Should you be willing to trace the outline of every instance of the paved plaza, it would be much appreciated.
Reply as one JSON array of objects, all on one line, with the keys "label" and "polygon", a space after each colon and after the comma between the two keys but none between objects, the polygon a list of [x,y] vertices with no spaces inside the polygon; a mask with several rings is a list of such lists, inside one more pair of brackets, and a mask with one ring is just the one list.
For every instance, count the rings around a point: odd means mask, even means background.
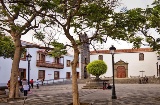
[{"label": "paved plaza", "polygon": [[[92,89],[82,89],[82,87],[86,84],[79,84],[79,94],[80,102],[86,103],[87,102],[91,103],[94,105],[160,105],[160,84],[116,84],[116,91],[117,99],[112,100],[111,98],[112,94],[112,90]],[[40,89],[31,89],[31,92],[29,93],[27,98],[24,104],[24,100],[11,101],[8,103],[0,103],[0,105],[66,105],[72,102],[72,95],[71,84],[65,84],[63,85],[56,85],[44,86],[40,86]]]}]

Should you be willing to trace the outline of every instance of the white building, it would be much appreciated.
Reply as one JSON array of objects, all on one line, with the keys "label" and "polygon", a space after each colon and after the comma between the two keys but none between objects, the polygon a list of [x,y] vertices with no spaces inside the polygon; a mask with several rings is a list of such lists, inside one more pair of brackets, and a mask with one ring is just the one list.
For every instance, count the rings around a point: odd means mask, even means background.
[{"label": "white building", "polygon": [[[149,48],[141,48],[139,49],[120,49],[116,50],[115,54],[114,55],[114,63],[115,61],[114,67],[115,77],[118,78],[129,78],[131,76],[141,76],[141,77],[146,75],[147,76],[154,76],[155,74],[155,77],[160,76],[159,73],[160,73],[158,69],[159,67],[158,63],[157,56],[156,52],[153,51]],[[100,76],[103,77],[112,77],[113,68],[112,65],[112,56],[109,51],[110,50],[101,50],[97,51],[91,51],[90,60],[91,63],[93,60],[97,60],[100,59],[104,61],[107,64],[108,68],[107,72],[104,74]]]},{"label": "white building", "polygon": [[[64,55],[60,58],[57,58],[51,57],[44,52],[44,50],[36,48],[27,48],[26,51],[21,58],[19,66],[19,75],[21,79],[24,78],[28,79],[28,62],[26,59],[26,55],[29,53],[32,57],[30,63],[30,79],[36,80],[38,79],[42,79],[44,78],[46,80],[54,79],[56,80],[64,78],[65,79],[70,78],[72,74],[71,68],[71,64],[69,63],[73,60],[73,56],[68,54],[69,55]],[[12,59],[9,58],[5,59],[2,57],[0,57],[0,84],[6,84],[10,78],[11,71],[12,65]],[[80,76],[80,69],[77,65],[77,73],[78,79]],[[32,43],[24,42],[23,40],[23,44],[30,44]]]},{"label": "white building", "polygon": [[[45,78],[43,79],[48,80],[54,79],[54,80],[62,78],[66,79],[71,77],[72,75],[71,67],[70,63],[73,59],[73,55],[64,55],[60,58],[57,58],[51,57],[44,52],[44,50],[36,48],[28,48],[26,53],[24,54],[23,55],[20,61],[19,68],[19,77],[28,79],[28,61],[26,60],[26,56],[28,53],[33,56],[32,57],[30,63],[30,79],[35,79],[33,80]],[[114,55],[114,65],[115,77],[118,78],[130,78],[130,76],[152,76],[159,77],[160,75],[159,66],[157,58],[157,53],[153,51],[149,48],[142,48],[138,49],[117,49]],[[107,72],[104,74],[100,76],[102,77],[112,77],[112,70],[113,72],[112,63],[112,56],[109,52],[109,50],[100,50],[98,51],[91,51],[90,54],[90,63],[91,61],[100,59],[104,61],[107,64],[108,68]],[[2,57],[0,57],[0,84],[5,83],[10,79],[11,70],[12,64],[12,59],[5,59]],[[83,71],[82,73],[81,66],[81,60],[79,57],[80,61],[78,62],[80,62],[77,66],[77,78],[81,78]],[[88,58],[84,54],[83,58],[84,57]],[[26,41],[25,44],[27,43]]]}]

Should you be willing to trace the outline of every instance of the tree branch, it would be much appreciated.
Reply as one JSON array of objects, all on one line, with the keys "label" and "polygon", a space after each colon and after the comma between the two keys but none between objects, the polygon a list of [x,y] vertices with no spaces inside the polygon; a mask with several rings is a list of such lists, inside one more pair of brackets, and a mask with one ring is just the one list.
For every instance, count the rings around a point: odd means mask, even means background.
[{"label": "tree branch", "polygon": [[2,27],[0,27],[0,29],[7,31],[9,33],[11,33],[11,30],[8,30]]},{"label": "tree branch", "polygon": [[[11,15],[9,11],[4,3],[4,0],[0,0],[3,8],[2,9],[5,13],[7,16],[9,20],[10,21],[14,19],[9,15]],[[9,14],[8,15],[8,13],[9,13]]]},{"label": "tree branch", "polygon": [[[20,32],[19,33],[20,35],[23,31],[23,29],[24,31],[26,27],[27,28],[35,18],[38,14],[36,13],[38,12],[34,13],[31,17],[22,27]],[[43,10],[42,7],[39,11],[40,12],[44,11]],[[26,33],[30,30],[28,29],[24,32]],[[32,26],[32,28],[33,28],[33,27]]]},{"label": "tree branch", "polygon": [[34,26],[31,26],[26,29],[21,35],[27,34],[26,33],[30,30],[36,28],[40,27],[39,26],[39,25],[40,24],[36,25],[36,19],[35,22]]}]

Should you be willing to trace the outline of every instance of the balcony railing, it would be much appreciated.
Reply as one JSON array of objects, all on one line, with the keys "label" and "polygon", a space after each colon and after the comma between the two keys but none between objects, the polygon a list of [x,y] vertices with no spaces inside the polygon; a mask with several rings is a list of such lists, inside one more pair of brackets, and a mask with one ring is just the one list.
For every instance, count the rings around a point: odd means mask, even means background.
[{"label": "balcony railing", "polygon": [[64,67],[65,66],[61,63],[57,63],[48,61],[37,60],[36,65],[36,66],[41,67],[52,68],[63,69]]}]

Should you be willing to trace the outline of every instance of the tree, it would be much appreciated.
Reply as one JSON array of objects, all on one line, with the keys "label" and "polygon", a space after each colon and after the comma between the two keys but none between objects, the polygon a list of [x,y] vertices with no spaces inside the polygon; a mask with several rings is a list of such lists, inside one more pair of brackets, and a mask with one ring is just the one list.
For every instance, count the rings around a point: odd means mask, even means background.
[{"label": "tree", "polygon": [[[62,28],[67,39],[69,39],[70,43],[68,46],[72,47],[74,51],[74,58],[72,62],[71,61],[72,69],[72,83],[73,103],[75,105],[80,105],[77,81],[77,75],[76,69],[79,58],[79,51],[78,46],[84,43],[89,43],[90,45],[92,41],[95,40],[102,42],[105,42],[108,36],[115,36],[117,35],[113,33],[116,32],[118,33],[118,28],[114,30],[114,23],[112,23],[113,13],[113,7],[115,7],[117,2],[117,0],[90,0],[49,0],[47,1],[39,1],[39,7],[46,6],[44,7],[48,9],[44,12],[40,12],[38,13],[42,15],[40,16],[45,16],[43,22],[46,23],[51,26],[55,24],[58,25],[58,28]],[[82,35],[86,34],[89,37],[85,41],[81,40]],[[93,30],[91,36],[87,33],[89,30]],[[71,32],[71,29],[74,29],[74,33]],[[121,39],[122,36],[117,37]],[[79,42],[75,41],[79,39]]]},{"label": "tree", "polygon": [[[38,12],[42,12],[46,10],[45,9],[44,7],[37,8],[37,6],[34,1],[18,0],[10,1],[0,0],[0,18],[1,16],[0,23],[0,33],[3,33],[12,37],[14,44],[14,48],[15,48],[12,65],[10,80],[10,87],[9,98],[12,98],[19,97],[19,93],[18,76],[18,70],[19,66],[20,58],[22,51],[25,47],[24,45],[22,48],[21,41],[21,36],[26,34],[29,31],[39,26],[40,21],[39,21],[41,18],[37,20],[38,14]],[[25,6],[27,5],[31,6],[29,7]],[[37,47],[39,46],[34,46]],[[27,47],[29,47],[28,45]]]},{"label": "tree", "polygon": [[94,61],[93,61],[87,65],[87,71],[91,74],[96,76],[96,80],[99,80],[99,76],[105,73],[106,73],[107,69],[107,66],[104,61],[100,60],[96,60]]},{"label": "tree", "polygon": [[135,48],[139,48],[142,45],[149,46],[155,51],[159,51],[160,47],[160,36],[159,38],[160,30],[160,4],[159,0],[155,0],[152,4],[153,7],[150,8],[149,6],[146,8],[145,9],[139,8],[132,9],[125,12],[115,14],[116,18],[115,19],[116,24],[117,22],[117,27],[121,28],[121,29],[126,31],[128,33],[128,37],[125,37],[124,40],[128,40],[129,42],[133,43],[133,44]]},{"label": "tree", "polygon": [[[76,73],[76,67],[78,62],[79,52],[78,46],[84,43],[89,43],[90,45],[92,41],[95,40],[102,42],[106,42],[108,36],[114,39],[120,39],[126,37],[123,35],[127,35],[127,33],[123,32],[121,32],[122,30],[118,28],[112,20],[114,17],[113,9],[116,5],[117,0],[107,0],[109,1],[101,0],[93,0],[95,1],[89,0],[83,0],[85,1],[79,0],[74,0],[76,1],[68,0],[51,0],[49,1],[38,1],[39,7],[45,6],[45,8],[47,8],[45,12],[38,12],[38,14],[40,14],[45,17],[43,21],[45,23],[50,23],[47,25],[57,24],[59,28],[63,29],[65,35],[69,40],[71,42],[69,46],[73,48],[74,52],[74,58],[71,64],[72,66],[72,85],[73,99],[73,103],[74,105],[78,105],[80,104],[79,100],[78,89]],[[89,37],[85,40],[81,40],[82,35],[86,35]],[[88,30],[93,30],[91,35],[87,34]],[[75,33],[71,33],[71,28],[73,28]],[[122,33],[124,34],[118,35],[116,34]],[[78,43],[77,41],[77,37],[79,41]]]}]

